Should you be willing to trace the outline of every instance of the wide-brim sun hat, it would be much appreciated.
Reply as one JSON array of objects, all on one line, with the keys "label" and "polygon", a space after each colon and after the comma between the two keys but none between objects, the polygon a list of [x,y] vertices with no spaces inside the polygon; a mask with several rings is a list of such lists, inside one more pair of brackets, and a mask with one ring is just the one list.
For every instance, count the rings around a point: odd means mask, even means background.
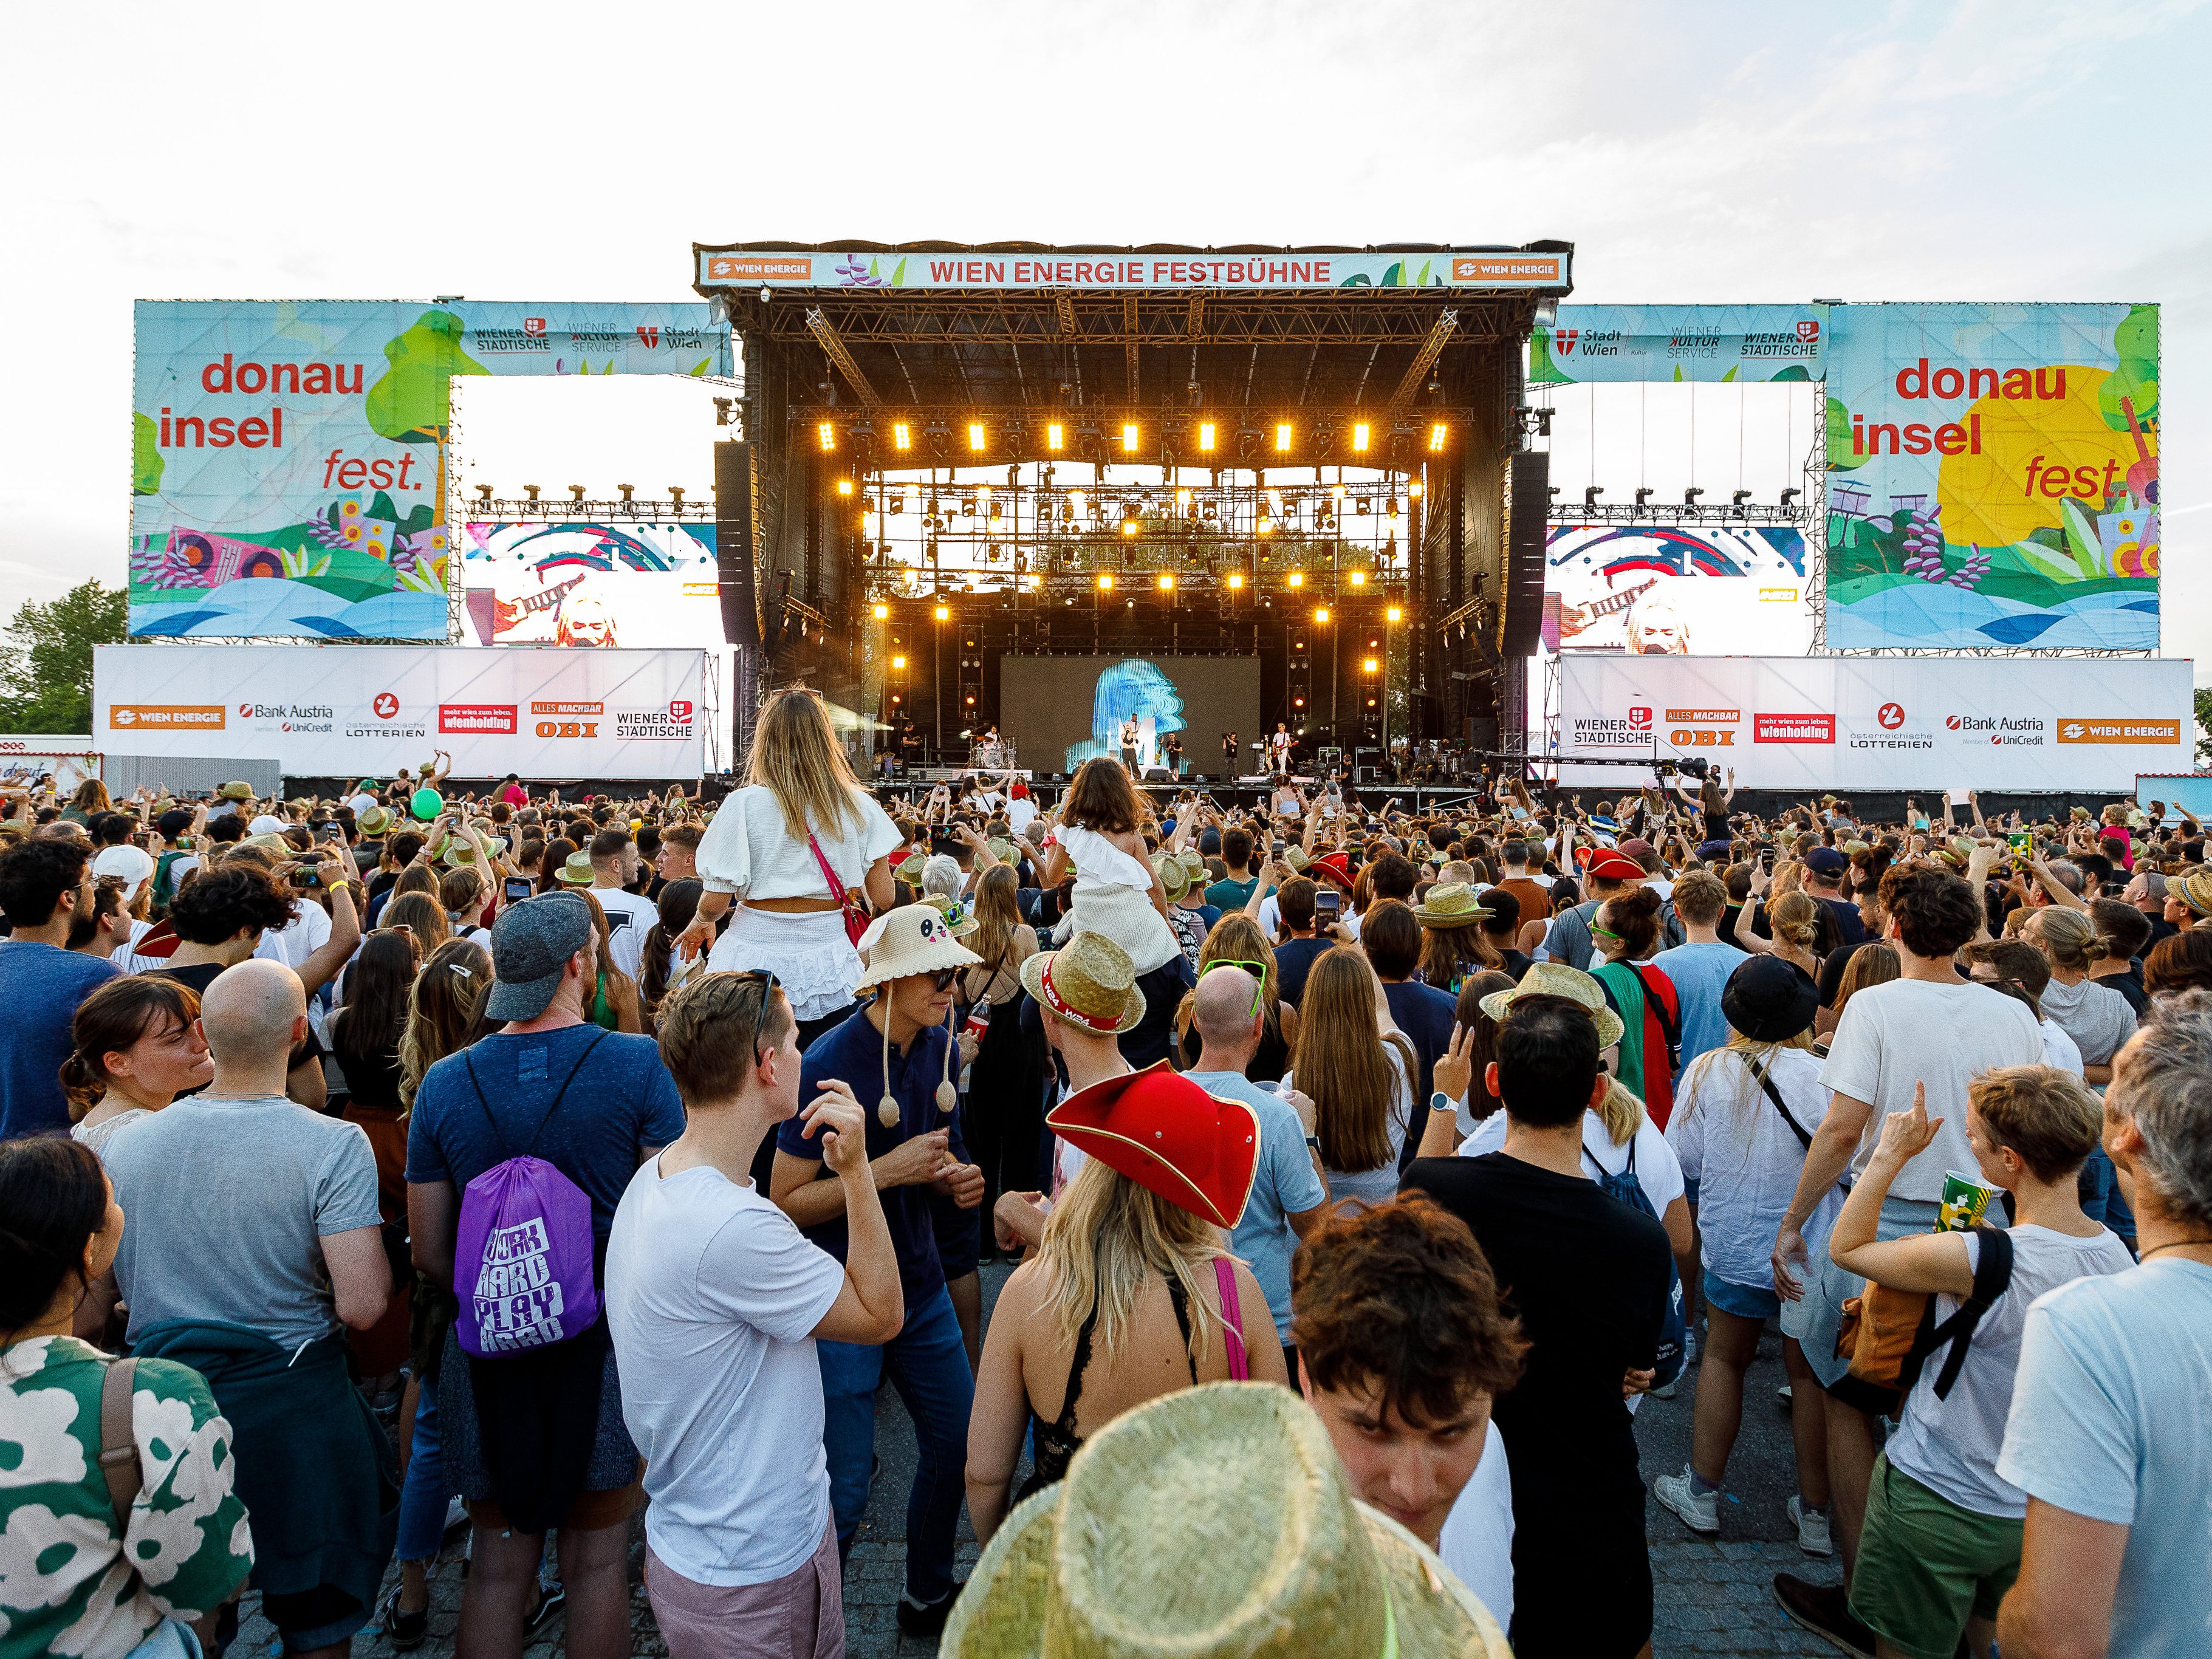
[{"label": "wide-brim sun hat", "polygon": [[1242,1221],[1256,1176],[1261,1126],[1256,1111],[1243,1101],[1216,1097],[1177,1073],[1164,1058],[1147,1068],[1101,1081],[1067,1096],[1047,1115],[1046,1124],[1061,1139],[1157,1195],[1220,1228],[1232,1230]]},{"label": "wide-brim sun hat", "polygon": [[1188,890],[1191,878],[1179,856],[1164,854],[1153,854],[1150,861],[1152,868],[1161,883],[1165,896],[1171,902],[1181,898]]},{"label": "wide-brim sun hat", "polygon": [[590,887],[596,878],[588,850],[580,849],[568,855],[557,873],[556,879],[562,884],[572,887]]},{"label": "wide-brim sun hat", "polygon": [[373,805],[357,814],[355,821],[356,829],[360,835],[368,837],[380,836],[391,827],[392,816],[388,810],[380,805]]},{"label": "wide-brim sun hat", "polygon": [[216,793],[219,799],[236,802],[248,802],[256,799],[255,792],[250,784],[242,781],[234,781],[222,784]]},{"label": "wide-brim sun hat", "polygon": [[2189,910],[2200,916],[2212,916],[2212,869],[2202,867],[2177,880],[2169,878],[2166,884],[2168,893],[2178,891]]},{"label": "wide-brim sun hat", "polygon": [[1018,974],[1024,989],[1039,1005],[1063,1020],[1098,1036],[1117,1036],[1133,1029],[1144,1018],[1146,1005],[1131,957],[1122,946],[1105,935],[1085,932],[1074,934],[1065,946],[1055,951],[1034,953],[1023,963]]},{"label": "wide-brim sun hat", "polygon": [[1348,894],[1354,885],[1354,878],[1350,869],[1348,855],[1341,852],[1333,852],[1321,858],[1312,860],[1304,872],[1310,878],[1326,878]]},{"label": "wide-brim sun hat", "polygon": [[1596,1024],[1601,1050],[1618,1044],[1625,1032],[1625,1024],[1607,1002],[1602,987],[1592,975],[1563,963],[1547,961],[1533,963],[1516,986],[1483,998],[1479,1005],[1482,1012],[1495,1022],[1504,1023],[1514,1002],[1528,996],[1558,996],[1577,1003],[1588,1009]]},{"label": "wide-brim sun hat", "polygon": [[1425,927],[1448,929],[1471,925],[1488,918],[1492,913],[1481,904],[1469,884],[1462,883],[1439,883],[1430,889],[1423,902],[1412,907],[1414,918]]},{"label": "wide-brim sun hat", "polygon": [[900,978],[976,964],[982,959],[958,942],[945,913],[927,902],[901,906],[873,920],[857,943],[865,963],[854,991],[866,991]]},{"label": "wide-brim sun hat", "polygon": [[1308,870],[1311,863],[1311,858],[1302,844],[1293,844],[1287,847],[1284,854],[1284,861],[1293,872],[1302,873]]},{"label": "wide-brim sun hat", "polygon": [[950,1614],[939,1652],[951,1659],[1510,1659],[1504,1633],[1477,1599],[1407,1529],[1352,1498],[1334,1448],[1315,1413],[1287,1389],[1255,1382],[1221,1382],[1177,1390],[1122,1413],[1094,1434],[1077,1453],[1066,1477],[1015,1508],[988,1545]]},{"label": "wide-brim sun hat", "polygon": [[1737,966],[1724,985],[1721,1008],[1730,1027],[1754,1042],[1776,1042],[1795,1037],[1812,1026],[1820,1001],[1817,985],[1801,968],[1771,954],[1753,955]]}]

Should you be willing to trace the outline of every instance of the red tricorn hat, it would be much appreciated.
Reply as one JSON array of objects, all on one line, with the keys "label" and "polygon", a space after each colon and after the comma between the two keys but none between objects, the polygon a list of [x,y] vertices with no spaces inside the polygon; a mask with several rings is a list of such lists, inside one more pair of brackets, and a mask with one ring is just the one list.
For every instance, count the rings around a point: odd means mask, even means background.
[{"label": "red tricorn hat", "polygon": [[1349,869],[1348,855],[1341,851],[1336,851],[1311,861],[1304,872],[1312,877],[1326,878],[1349,892],[1353,885],[1353,878]]},{"label": "red tricorn hat", "polygon": [[1607,850],[1598,853],[1587,866],[1586,873],[1593,878],[1620,882],[1641,882],[1647,872],[1635,860],[1616,852]]},{"label": "red tricorn hat", "polygon": [[1211,1096],[1163,1060],[1148,1068],[1092,1085],[1067,1097],[1046,1117],[1048,1127],[1083,1152],[1173,1204],[1226,1230],[1241,1220],[1255,1178],[1261,1128],[1257,1112],[1243,1102]]}]

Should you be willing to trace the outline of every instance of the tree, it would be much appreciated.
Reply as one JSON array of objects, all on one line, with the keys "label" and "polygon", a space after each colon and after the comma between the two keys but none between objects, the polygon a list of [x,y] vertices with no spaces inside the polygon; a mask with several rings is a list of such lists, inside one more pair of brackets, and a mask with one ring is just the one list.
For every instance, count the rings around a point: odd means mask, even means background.
[{"label": "tree", "polygon": [[2198,687],[2193,692],[2194,710],[2197,735],[2194,751],[2196,764],[2200,768],[2212,766],[2212,688]]},{"label": "tree", "polygon": [[10,733],[87,733],[90,729],[94,645],[119,642],[126,636],[128,589],[106,587],[92,579],[50,602],[25,601],[0,636],[0,731]]}]

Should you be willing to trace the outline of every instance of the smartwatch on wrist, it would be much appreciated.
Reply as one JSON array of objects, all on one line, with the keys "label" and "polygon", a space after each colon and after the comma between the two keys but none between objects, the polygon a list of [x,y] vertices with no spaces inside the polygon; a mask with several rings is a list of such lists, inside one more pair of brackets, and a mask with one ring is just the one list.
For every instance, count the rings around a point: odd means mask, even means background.
[{"label": "smartwatch on wrist", "polygon": [[1428,1107],[1431,1113],[1451,1113],[1456,1110],[1455,1103],[1445,1094],[1440,1091],[1432,1092]]}]

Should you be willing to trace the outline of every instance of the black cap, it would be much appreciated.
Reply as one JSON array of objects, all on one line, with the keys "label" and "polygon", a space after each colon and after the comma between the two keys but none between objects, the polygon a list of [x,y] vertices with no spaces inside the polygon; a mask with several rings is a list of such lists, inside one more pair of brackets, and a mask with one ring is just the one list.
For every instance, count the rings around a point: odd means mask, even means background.
[{"label": "black cap", "polygon": [[1814,981],[1802,969],[1776,956],[1754,955],[1735,969],[1723,990],[1721,1006],[1730,1028],[1756,1042],[1784,1042],[1806,1030],[1813,1023],[1820,998]]}]

